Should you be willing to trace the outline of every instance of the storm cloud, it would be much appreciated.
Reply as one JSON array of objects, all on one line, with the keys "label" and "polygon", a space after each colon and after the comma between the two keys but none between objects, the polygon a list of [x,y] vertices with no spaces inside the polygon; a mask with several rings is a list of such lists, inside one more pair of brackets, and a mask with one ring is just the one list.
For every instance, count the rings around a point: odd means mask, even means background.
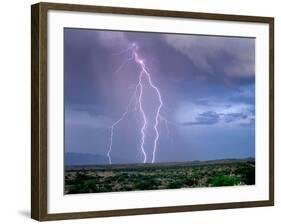
[{"label": "storm cloud", "polygon": [[[140,130],[143,120],[134,103],[128,107],[128,103],[134,95],[135,87],[138,81],[140,69],[130,60],[132,56],[129,49],[133,42],[138,46],[138,52],[150,73],[154,84],[159,88],[163,100],[162,117],[159,121],[159,142],[156,162],[197,160],[248,157],[255,155],[255,39],[243,37],[230,37],[199,35],[193,35],[134,32],[128,32],[82,29],[72,29],[64,28],[64,88],[65,114],[65,152],[71,152],[97,154],[105,157],[109,146],[110,132],[110,127],[123,114],[127,107],[129,112],[122,123],[116,127],[114,134],[112,156],[117,157],[125,162],[140,162]],[[143,108],[148,115],[147,140],[145,147],[150,150],[155,135],[153,127],[153,116],[156,100],[152,90],[144,86]]]}]

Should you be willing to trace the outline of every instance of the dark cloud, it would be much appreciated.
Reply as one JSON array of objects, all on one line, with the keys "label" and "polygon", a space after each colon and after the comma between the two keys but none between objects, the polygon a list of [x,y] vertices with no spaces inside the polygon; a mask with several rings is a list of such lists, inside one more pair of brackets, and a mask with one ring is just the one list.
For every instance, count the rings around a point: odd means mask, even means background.
[{"label": "dark cloud", "polygon": [[247,122],[243,123],[240,124],[241,127],[246,127],[247,128],[251,127],[255,127],[255,118],[249,118],[251,119]]},{"label": "dark cloud", "polygon": [[90,104],[92,105],[84,104],[74,104],[70,106],[72,107],[67,109],[70,109],[74,111],[83,112],[84,112],[90,115],[95,117],[101,115],[106,115],[107,113],[107,108],[102,107],[98,105]]},{"label": "dark cloud", "polygon": [[220,115],[217,113],[213,111],[208,111],[200,114],[196,117],[196,121],[192,122],[185,122],[184,125],[212,125],[218,123],[220,120]]},{"label": "dark cloud", "polygon": [[255,39],[253,38],[222,37],[216,36],[187,35],[171,35],[167,34],[165,38],[166,42],[176,50],[189,58],[201,71],[205,71],[206,74],[212,75],[223,74],[220,78],[237,79],[248,79],[254,78],[255,68]]},{"label": "dark cloud", "polygon": [[184,126],[199,125],[214,125],[221,121],[227,123],[240,122],[239,125],[250,125],[253,123],[254,117],[253,111],[251,107],[249,109],[242,113],[243,112],[229,113],[219,113],[215,111],[208,111],[201,113],[196,116],[195,121],[192,121],[183,123]]},{"label": "dark cloud", "polygon": [[229,113],[227,114],[223,114],[224,120],[227,124],[228,123],[236,121],[243,119],[249,118],[248,117],[248,115],[243,113]]}]

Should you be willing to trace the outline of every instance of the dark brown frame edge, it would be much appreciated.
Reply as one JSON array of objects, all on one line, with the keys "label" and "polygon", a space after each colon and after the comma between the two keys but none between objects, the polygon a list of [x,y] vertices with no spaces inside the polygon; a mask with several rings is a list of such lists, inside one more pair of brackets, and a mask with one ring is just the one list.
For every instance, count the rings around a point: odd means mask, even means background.
[{"label": "dark brown frame edge", "polygon": [[[148,214],[211,210],[220,209],[239,208],[268,206],[274,206],[274,18],[270,17],[245,16],[237,15],[214,14],[197,12],[169,11],[146,9],[111,7],[69,4],[47,3],[38,3],[31,6],[31,117],[31,213],[31,218],[41,221],[53,220],[72,219],[118,216]],[[48,10],[56,10],[105,13],[168,17],[189,18],[232,21],[264,23],[269,24],[269,100],[270,104],[269,109],[269,154],[269,200],[241,202],[195,205],[160,207],[119,210],[97,211],[52,214],[48,214],[47,207],[47,14]]]}]

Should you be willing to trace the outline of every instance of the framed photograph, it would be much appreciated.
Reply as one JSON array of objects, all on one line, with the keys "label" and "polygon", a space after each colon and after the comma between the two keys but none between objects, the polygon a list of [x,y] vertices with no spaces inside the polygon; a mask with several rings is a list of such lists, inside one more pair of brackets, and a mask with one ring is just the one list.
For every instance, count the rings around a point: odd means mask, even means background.
[{"label": "framed photograph", "polygon": [[32,4],[32,67],[32,174],[32,218],[41,221],[52,220],[192,211],[246,207],[271,206],[274,202],[274,18],[266,17],[214,14],[189,12],[48,3]]}]

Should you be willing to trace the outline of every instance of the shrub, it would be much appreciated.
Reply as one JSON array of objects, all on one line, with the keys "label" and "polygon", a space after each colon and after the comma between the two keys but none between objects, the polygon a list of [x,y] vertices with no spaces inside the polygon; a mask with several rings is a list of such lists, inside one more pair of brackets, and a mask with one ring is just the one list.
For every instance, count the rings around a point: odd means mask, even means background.
[{"label": "shrub", "polygon": [[70,188],[68,193],[72,194],[83,193],[89,193],[96,192],[98,191],[97,186],[95,181],[91,180],[87,180],[81,183],[76,185],[72,185]]},{"label": "shrub", "polygon": [[241,175],[243,182],[245,182],[245,184],[250,185],[256,184],[255,183],[255,167],[247,166],[242,166],[238,168],[235,172],[236,174]]},{"label": "shrub", "polygon": [[183,187],[184,185],[183,181],[174,181],[170,183],[169,183],[167,187],[170,189],[175,189]]},{"label": "shrub", "polygon": [[142,179],[134,184],[134,188],[136,189],[143,190],[148,190],[157,188],[157,186],[159,183],[155,179],[146,177]]},{"label": "shrub", "polygon": [[221,176],[217,176],[207,181],[209,182],[211,186],[231,186],[239,184],[240,182],[239,178],[234,176],[220,175]]},{"label": "shrub", "polygon": [[191,186],[192,186],[198,183],[199,182],[194,179],[190,178],[186,178],[184,182],[186,184],[184,185]]}]

